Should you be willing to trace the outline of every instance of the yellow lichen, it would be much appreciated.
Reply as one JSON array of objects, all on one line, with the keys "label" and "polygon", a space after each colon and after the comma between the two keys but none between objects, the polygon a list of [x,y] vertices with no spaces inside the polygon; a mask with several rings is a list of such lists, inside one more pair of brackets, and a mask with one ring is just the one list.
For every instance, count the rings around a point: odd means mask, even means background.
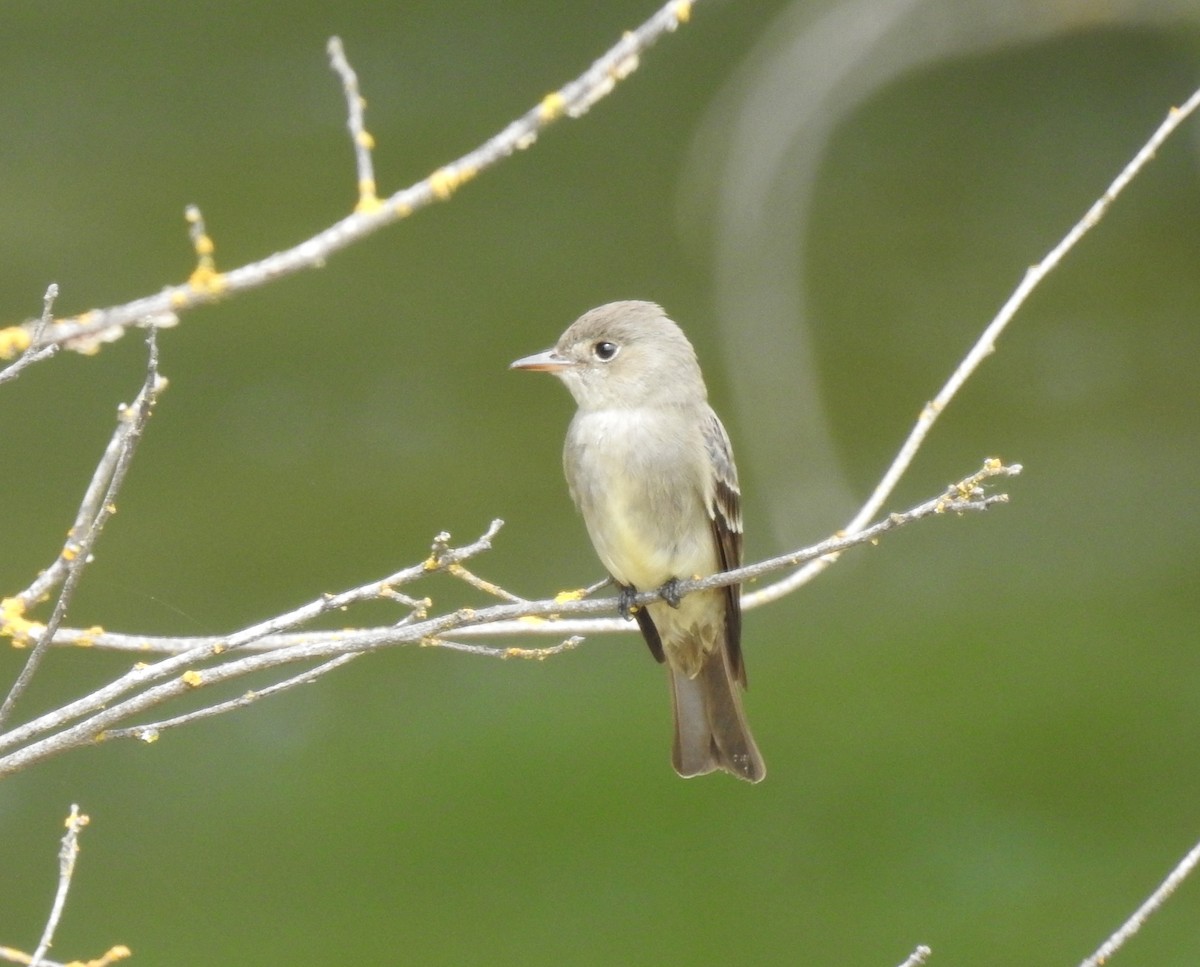
[{"label": "yellow lichen", "polygon": [[382,203],[376,195],[376,184],[373,179],[365,178],[359,182],[359,198],[355,208],[356,213],[372,213],[377,211],[382,207]]},{"label": "yellow lichen", "polygon": [[90,824],[90,817],[85,814],[79,814],[75,813],[64,820],[64,824],[67,828],[76,827],[83,827]]},{"label": "yellow lichen", "polygon": [[440,200],[448,200],[459,185],[459,180],[455,173],[445,168],[441,168],[430,175],[428,180],[434,196]]},{"label": "yellow lichen", "polygon": [[559,645],[554,648],[546,649],[539,648],[531,649],[516,647],[510,647],[506,649],[501,656],[503,659],[518,658],[516,659],[543,661],[558,650]]},{"label": "yellow lichen", "polygon": [[45,625],[25,618],[25,604],[21,599],[13,597],[0,600],[0,636],[11,638],[12,648],[25,648],[45,632]]},{"label": "yellow lichen", "polygon": [[560,92],[556,91],[545,96],[541,102],[538,109],[539,119],[544,122],[550,122],[560,117],[565,109],[566,101]]},{"label": "yellow lichen", "polygon": [[25,608],[24,602],[20,598],[12,597],[0,599],[0,626],[7,627],[11,622],[23,619]]},{"label": "yellow lichen", "polygon": [[582,600],[584,596],[584,589],[577,589],[573,590],[566,590],[558,592],[555,596],[555,603],[564,603],[572,601]]},{"label": "yellow lichen", "polygon": [[10,359],[23,352],[28,348],[31,342],[31,335],[23,326],[11,326],[0,330],[0,359]]},{"label": "yellow lichen", "polygon": [[205,257],[189,277],[188,285],[195,291],[215,296],[224,292],[227,287],[227,279],[224,274],[216,270],[209,259]]},{"label": "yellow lichen", "polygon": [[460,166],[454,169],[444,167],[439,169],[429,176],[428,180],[432,192],[437,199],[443,201],[448,200],[460,186],[473,178],[477,172],[472,168],[465,166]]},{"label": "yellow lichen", "polygon": [[96,639],[105,633],[103,627],[99,625],[94,625],[81,632],[76,644],[81,647],[90,647],[94,646]]},{"label": "yellow lichen", "polygon": [[72,961],[66,964],[65,967],[108,967],[115,962],[131,956],[131,951],[127,946],[119,945],[113,947],[100,957],[85,962],[81,961]]},{"label": "yellow lichen", "polygon": [[203,676],[200,672],[193,670],[188,670],[180,676],[182,682],[186,685],[193,688],[199,687],[204,684],[204,680]]}]

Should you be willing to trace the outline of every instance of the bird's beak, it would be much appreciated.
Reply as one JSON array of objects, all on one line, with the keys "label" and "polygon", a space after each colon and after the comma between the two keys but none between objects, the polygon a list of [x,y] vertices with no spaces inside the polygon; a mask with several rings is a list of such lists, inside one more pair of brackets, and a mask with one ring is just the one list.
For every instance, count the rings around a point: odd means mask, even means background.
[{"label": "bird's beak", "polygon": [[529,371],[558,373],[572,366],[573,362],[569,359],[560,355],[553,349],[519,359],[511,363],[509,368]]}]

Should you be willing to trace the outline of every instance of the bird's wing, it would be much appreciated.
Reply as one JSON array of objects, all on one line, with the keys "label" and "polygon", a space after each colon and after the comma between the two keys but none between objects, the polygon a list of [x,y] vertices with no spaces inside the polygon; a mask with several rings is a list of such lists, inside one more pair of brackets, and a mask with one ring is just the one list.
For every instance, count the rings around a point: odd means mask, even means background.
[{"label": "bird's wing", "polygon": [[[724,571],[740,567],[742,560],[742,526],[740,504],[740,491],[729,438],[718,417],[710,410],[703,429],[704,439],[713,471],[713,485],[708,508],[720,569]],[[746,675],[740,647],[741,622],[740,585],[731,585],[724,588],[725,604],[725,639],[732,671],[742,686],[746,686]]]}]

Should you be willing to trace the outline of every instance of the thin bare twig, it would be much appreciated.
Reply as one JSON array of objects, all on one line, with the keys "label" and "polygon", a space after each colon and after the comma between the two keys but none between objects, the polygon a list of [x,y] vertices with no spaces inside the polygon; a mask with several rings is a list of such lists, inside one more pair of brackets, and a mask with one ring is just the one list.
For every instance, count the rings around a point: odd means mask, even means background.
[{"label": "thin bare twig", "polygon": [[899,967],[922,967],[927,963],[928,959],[932,954],[931,950],[928,946],[920,945],[913,952]]},{"label": "thin bare twig", "polygon": [[421,642],[423,646],[434,647],[479,656],[509,660],[513,659],[539,661],[573,650],[583,643],[584,638],[580,636],[571,636],[552,646],[538,648],[506,647],[493,647],[453,641],[442,637]]},{"label": "thin bare twig", "polygon": [[475,574],[460,564],[453,564],[447,567],[447,573],[474,588],[493,597],[513,603],[523,603],[527,600]]},{"label": "thin bare twig", "polygon": [[246,707],[261,699],[301,684],[307,684],[359,657],[356,652],[339,656],[311,669],[262,689],[250,690],[236,698],[168,719],[129,728],[110,730],[105,734],[105,739],[134,738],[147,743],[156,741],[163,731],[230,711]]},{"label": "thin bare twig", "polygon": [[[40,967],[108,967],[131,956],[132,952],[125,945],[118,945],[111,948],[99,957],[84,961],[74,960],[69,963],[65,963],[44,958],[40,961]],[[0,961],[11,963],[28,967],[32,960],[32,956],[12,947],[0,946]]]},{"label": "thin bare twig", "polygon": [[1141,928],[1151,915],[1158,911],[1184,881],[1200,863],[1200,843],[1197,843],[1183,858],[1144,903],[1131,915],[1127,921],[1104,942],[1096,952],[1082,962],[1081,967],[1101,967]]},{"label": "thin bare twig", "polygon": [[[361,651],[341,655],[304,672],[261,689],[251,690],[236,698],[164,720],[121,729],[108,729],[103,734],[104,740],[134,738],[147,743],[157,741],[162,732],[202,719],[246,707],[261,699],[303,684],[309,684],[356,658],[361,657]],[[543,660],[577,647],[584,639],[580,637],[571,637],[557,645],[543,648],[492,647],[455,642],[442,638],[420,642],[423,645],[475,655],[504,659]]]},{"label": "thin bare twig", "polygon": [[30,967],[42,967],[44,957],[51,945],[64,909],[74,872],[76,859],[79,851],[78,841],[81,831],[89,822],[88,817],[80,813],[77,804],[72,804],[66,823],[67,830],[63,837],[59,855],[59,882],[52,908],[38,945],[30,959]]},{"label": "thin bare twig", "polygon": [[141,390],[132,405],[119,407],[118,426],[88,489],[67,541],[55,562],[29,589],[16,597],[19,606],[11,599],[5,600],[0,618],[0,626],[7,625],[61,579],[62,586],[50,618],[40,632],[22,669],[0,707],[0,727],[6,721],[15,703],[27,688],[49,648],[57,629],[63,620],[103,526],[115,510],[115,501],[154,405],[166,382],[158,373],[158,355],[155,332],[152,328],[147,337],[149,350],[146,375]]},{"label": "thin bare twig", "polygon": [[[912,430],[870,497],[844,529],[843,533],[855,533],[879,513],[940,415],[966,381],[993,351],[997,340],[1031,293],[1087,232],[1098,223],[1121,192],[1153,157],[1164,142],[1200,105],[1200,90],[1196,90],[1180,107],[1170,109],[1166,118],[1105,191],[1080,219],[1040,262],[1028,269],[1023,279],[959,364],[936,396],[925,406]],[[793,574],[746,596],[743,606],[752,607],[779,599],[806,583],[834,562],[832,558],[813,561]]]},{"label": "thin bare twig", "polygon": [[362,212],[377,210],[382,204],[378,198],[371,152],[374,146],[374,139],[366,129],[364,120],[365,100],[360,93],[357,75],[347,60],[341,39],[335,35],[328,40],[327,49],[332,67],[341,79],[347,103],[348,125],[355,153],[359,196],[355,211]]},{"label": "thin bare twig", "polygon": [[5,358],[10,352],[23,350],[20,356],[12,364],[0,371],[0,385],[16,378],[24,368],[51,356],[57,352],[59,347],[54,345],[40,346],[44,334],[53,319],[53,305],[58,295],[58,286],[52,282],[44,295],[42,315],[30,331],[16,327],[5,331],[9,333],[7,346],[4,340],[0,339],[0,358]]},{"label": "thin bare twig", "polygon": [[214,241],[209,234],[200,208],[193,203],[185,207],[185,219],[189,226],[188,231],[197,259],[197,265],[189,277],[188,284],[195,288],[202,289],[212,287],[220,288],[220,274],[216,269]]},{"label": "thin bare twig", "polygon": [[[120,961],[130,957],[132,953],[129,948],[123,945],[118,945],[111,948],[99,957],[84,961],[74,960],[69,963],[65,963],[44,958],[40,961],[41,967],[108,967]],[[0,961],[21,965],[28,967],[32,959],[30,955],[10,947],[0,946]]]}]

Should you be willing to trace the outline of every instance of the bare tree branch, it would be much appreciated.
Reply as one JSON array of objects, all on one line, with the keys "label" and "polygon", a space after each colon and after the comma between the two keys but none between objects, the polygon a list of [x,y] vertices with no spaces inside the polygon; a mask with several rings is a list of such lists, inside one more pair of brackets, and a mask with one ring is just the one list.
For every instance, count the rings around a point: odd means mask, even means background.
[{"label": "bare tree branch", "polygon": [[[548,657],[577,645],[573,637],[550,649],[499,649],[446,641],[448,633],[498,635],[547,633],[560,637],[573,634],[580,623],[585,631],[609,630],[602,622],[576,623],[562,619],[569,616],[617,612],[617,598],[585,599],[576,591],[550,600],[507,602],[480,609],[463,608],[445,615],[413,621],[406,620],[390,627],[345,630],[314,635],[302,642],[277,639],[277,646],[246,655],[252,644],[359,602],[377,599],[386,591],[436,572],[452,574],[461,562],[488,549],[502,522],[497,521],[475,542],[457,549],[446,546],[446,535],[438,535],[429,558],[385,579],[334,595],[325,595],[301,607],[221,639],[179,639],[176,652],[151,665],[142,664],[97,691],[0,735],[0,777],[79,746],[114,737],[148,738],[147,727],[114,729],[122,722],[195,690],[229,682],[253,673],[300,662],[327,662],[337,657],[403,645],[447,648],[496,657]],[[835,537],[814,546],[704,579],[679,582],[680,595],[737,582],[876,540],[894,529],[933,516],[984,509],[1006,499],[1004,495],[985,495],[979,483],[986,478],[1016,474],[1020,469],[990,461],[981,471],[903,514],[893,514],[855,535]],[[213,708],[225,712],[249,703],[243,698],[218,702]],[[658,592],[639,593],[633,603],[643,605],[658,599]],[[310,675],[299,675],[271,691],[312,680]],[[105,637],[102,633],[86,632],[93,648]],[[138,641],[147,644],[145,637],[129,637],[127,647]],[[616,622],[613,629],[629,628],[624,622]]]},{"label": "bare tree branch", "polygon": [[335,36],[329,39],[327,49],[332,67],[341,79],[347,102],[348,126],[355,152],[358,180],[359,199],[355,210],[360,212],[377,210],[381,205],[376,193],[377,189],[371,156],[374,140],[365,127],[364,117],[365,101],[359,91],[357,75],[346,58],[341,39]]},{"label": "bare tree branch", "polygon": [[[1081,218],[1042,260],[1028,270],[1020,283],[959,364],[936,396],[926,404],[912,430],[870,497],[844,529],[843,533],[855,533],[879,513],[925,440],[936,421],[966,381],[995,349],[996,342],[1028,297],[1085,234],[1101,220],[1118,196],[1154,156],[1159,148],[1200,105],[1200,90],[1196,90],[1181,106],[1171,108],[1166,118],[1110,185]],[[783,597],[809,581],[832,563],[832,559],[814,561],[796,573],[746,596],[744,606],[751,607]]]},{"label": "bare tree branch", "polygon": [[[351,108],[350,123],[358,161],[359,202],[354,212],[311,238],[251,264],[221,273],[209,261],[209,270],[199,269],[185,282],[169,286],[159,292],[118,306],[94,309],[40,328],[36,341],[32,323],[0,330],[0,358],[8,358],[29,347],[37,351],[54,345],[86,353],[122,336],[129,326],[155,326],[163,328],[177,324],[179,313],[265,285],[283,276],[323,266],[335,253],[434,203],[449,200],[462,185],[517,152],[533,145],[542,131],[560,118],[580,118],[638,67],[640,57],[664,34],[687,22],[697,0],[670,0],[638,28],[624,33],[620,40],[578,77],[545,96],[541,101],[477,148],[437,169],[425,178],[381,201],[374,200],[373,175],[366,154],[372,142],[362,126],[357,83],[335,37],[330,44],[331,63],[343,82]],[[363,188],[366,176],[373,183],[369,193]]]},{"label": "bare tree branch", "polygon": [[7,340],[0,339],[0,358],[5,358],[15,352],[23,350],[17,360],[11,365],[0,371],[0,384],[15,379],[24,368],[51,356],[57,352],[59,347],[55,345],[40,345],[44,334],[53,319],[53,304],[58,295],[58,284],[51,283],[44,296],[42,314],[30,331],[17,326],[9,329]]},{"label": "bare tree branch", "polygon": [[[89,824],[89,817],[79,812],[79,806],[72,804],[65,824],[67,829],[63,837],[59,854],[59,881],[52,907],[37,947],[32,956],[12,947],[0,946],[0,961],[32,967],[69,967],[64,964],[46,958],[61,919],[74,874],[76,860],[79,852],[79,838],[83,828]],[[72,961],[70,967],[106,967],[131,955],[129,948],[122,945],[113,947],[99,958],[86,962]]]},{"label": "bare tree branch", "polygon": [[52,908],[38,945],[30,959],[30,967],[39,967],[52,942],[64,909],[74,872],[76,859],[79,851],[78,840],[81,831],[89,822],[88,817],[79,813],[78,806],[73,803],[66,824],[67,830],[63,838],[59,855],[60,876],[58,886]]},{"label": "bare tree branch", "polygon": [[0,707],[0,728],[8,718],[16,701],[28,687],[65,615],[103,526],[115,510],[115,501],[158,396],[167,384],[157,371],[158,359],[155,330],[151,329],[147,338],[149,349],[147,371],[141,390],[131,405],[119,407],[117,428],[93,476],[66,542],[54,563],[24,592],[0,604],[0,627],[23,618],[24,611],[61,582],[61,589],[50,618],[38,634],[25,664]]},{"label": "bare tree branch", "polygon": [[1151,915],[1155,914],[1200,863],[1200,843],[1197,843],[1182,859],[1144,903],[1093,954],[1082,962],[1081,967],[1101,967],[1141,928]]},{"label": "bare tree branch", "polygon": [[931,950],[928,946],[920,945],[913,952],[899,967],[922,967],[927,963],[928,959],[932,954]]},{"label": "bare tree branch", "polygon": [[357,652],[342,655],[318,666],[262,689],[248,691],[236,698],[168,719],[130,728],[109,730],[105,735],[105,739],[124,738],[134,738],[147,743],[157,741],[162,731],[227,712],[246,707],[263,698],[301,684],[308,684],[360,656]]}]

